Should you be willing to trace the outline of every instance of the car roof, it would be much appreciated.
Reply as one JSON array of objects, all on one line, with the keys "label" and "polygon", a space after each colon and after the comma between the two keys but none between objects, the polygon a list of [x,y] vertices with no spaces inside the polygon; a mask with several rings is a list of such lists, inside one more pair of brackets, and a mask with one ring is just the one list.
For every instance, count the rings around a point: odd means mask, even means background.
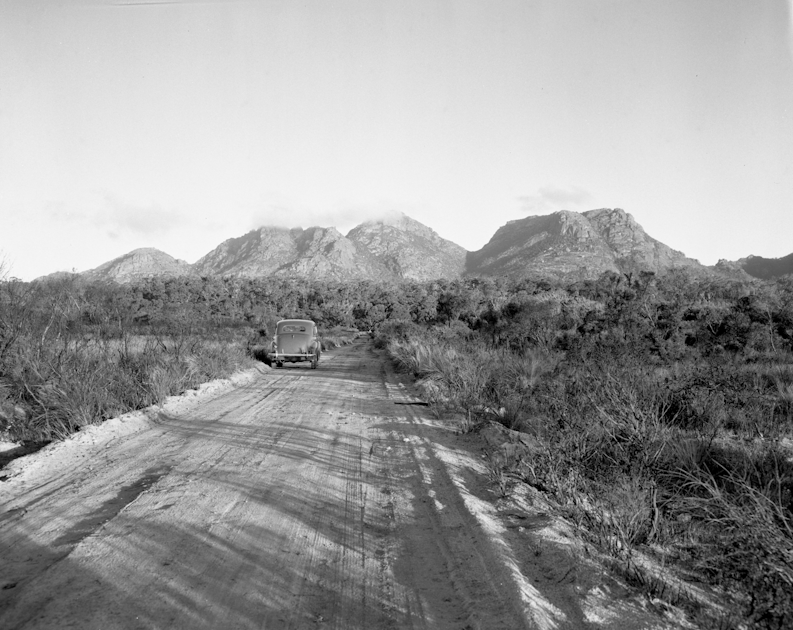
[{"label": "car roof", "polygon": [[316,325],[314,321],[305,319],[285,319],[277,322],[277,326],[283,323],[294,324],[303,324]]}]

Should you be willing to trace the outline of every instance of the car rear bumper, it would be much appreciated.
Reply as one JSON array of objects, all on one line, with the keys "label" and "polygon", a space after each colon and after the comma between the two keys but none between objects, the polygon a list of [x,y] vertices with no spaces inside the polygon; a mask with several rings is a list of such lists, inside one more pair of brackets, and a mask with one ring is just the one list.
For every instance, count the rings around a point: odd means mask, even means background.
[{"label": "car rear bumper", "polygon": [[270,355],[271,360],[276,361],[304,361],[318,360],[318,355],[314,353],[287,353],[271,352]]}]

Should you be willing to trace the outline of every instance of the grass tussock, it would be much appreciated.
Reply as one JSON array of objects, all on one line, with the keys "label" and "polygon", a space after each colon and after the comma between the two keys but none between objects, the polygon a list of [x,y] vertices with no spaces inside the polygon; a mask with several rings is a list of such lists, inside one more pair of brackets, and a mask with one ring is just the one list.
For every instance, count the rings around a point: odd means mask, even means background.
[{"label": "grass tussock", "polygon": [[782,446],[779,426],[771,427],[774,403],[750,388],[738,397],[725,386],[702,388],[701,371],[680,372],[672,383],[637,364],[596,371],[586,368],[586,376],[570,374],[561,382],[546,382],[537,391],[537,403],[549,412],[543,444],[548,456],[534,463],[525,481],[548,488],[568,516],[579,525],[584,535],[621,561],[627,570],[638,572],[633,552],[656,554],[688,575],[738,595],[732,604],[735,616],[759,627],[783,628],[793,613],[793,501],[793,463],[789,449]]},{"label": "grass tussock", "polygon": [[542,374],[547,373],[554,366],[554,359],[535,354],[518,357],[505,350],[490,348],[484,342],[470,341],[463,350],[452,341],[429,337],[425,339],[390,340],[387,345],[388,352],[399,369],[411,374],[424,385],[425,392],[434,404],[453,410],[462,411],[466,416],[479,420],[495,418],[510,429],[527,429],[530,418],[528,412],[532,393]]}]

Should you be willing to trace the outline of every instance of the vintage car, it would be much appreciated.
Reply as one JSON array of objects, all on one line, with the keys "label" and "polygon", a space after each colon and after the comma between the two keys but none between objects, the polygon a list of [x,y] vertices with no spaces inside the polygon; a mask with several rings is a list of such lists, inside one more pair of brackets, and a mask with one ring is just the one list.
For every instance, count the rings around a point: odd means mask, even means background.
[{"label": "vintage car", "polygon": [[276,331],[269,355],[270,362],[280,369],[285,362],[300,362],[309,361],[313,370],[317,368],[321,353],[321,345],[316,324],[310,320],[294,319],[280,320],[276,326]]}]

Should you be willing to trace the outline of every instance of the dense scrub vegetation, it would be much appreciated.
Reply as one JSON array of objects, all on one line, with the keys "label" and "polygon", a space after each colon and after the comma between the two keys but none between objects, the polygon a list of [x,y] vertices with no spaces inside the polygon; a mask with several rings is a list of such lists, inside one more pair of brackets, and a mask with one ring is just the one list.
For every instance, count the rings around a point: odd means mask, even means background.
[{"label": "dense scrub vegetation", "polygon": [[[620,276],[608,274],[596,282],[554,287],[538,283],[472,309],[475,299],[442,329],[429,332],[409,323],[386,324],[379,339],[399,364],[423,381],[426,394],[441,412],[457,414],[467,430],[484,421],[496,421],[530,436],[531,447],[517,452],[512,461],[498,461],[494,477],[505,495],[511,483],[525,482],[548,494],[588,541],[605,551],[625,574],[652,594],[688,607],[699,623],[708,627],[790,627],[793,622],[793,292],[791,279],[763,285],[703,282],[675,274],[660,279],[650,274]],[[696,591],[704,584],[722,590],[727,607],[721,614],[699,605]],[[686,580],[674,584],[652,566],[672,567]]]},{"label": "dense scrub vegetation", "polygon": [[[512,459],[494,463],[494,478],[505,495],[512,484],[527,483],[547,494],[587,541],[612,556],[615,565],[653,595],[687,606],[702,625],[789,628],[793,616],[793,280],[789,277],[769,283],[694,278],[681,271],[658,277],[648,273],[604,274],[600,279],[579,281],[478,279],[398,284],[320,282],[296,279],[179,278],[151,279],[130,285],[86,284],[75,278],[29,284],[13,280],[0,281],[0,432],[14,439],[50,440],[124,410],[144,406],[242,366],[271,337],[274,322],[284,316],[314,318],[330,342],[336,329],[374,330],[397,364],[420,380],[435,412],[469,430],[493,420],[523,434],[532,446]],[[705,584],[731,592],[732,602],[718,618],[697,604],[696,590]],[[678,571],[686,580],[672,586],[642,560],[648,556]]]}]

